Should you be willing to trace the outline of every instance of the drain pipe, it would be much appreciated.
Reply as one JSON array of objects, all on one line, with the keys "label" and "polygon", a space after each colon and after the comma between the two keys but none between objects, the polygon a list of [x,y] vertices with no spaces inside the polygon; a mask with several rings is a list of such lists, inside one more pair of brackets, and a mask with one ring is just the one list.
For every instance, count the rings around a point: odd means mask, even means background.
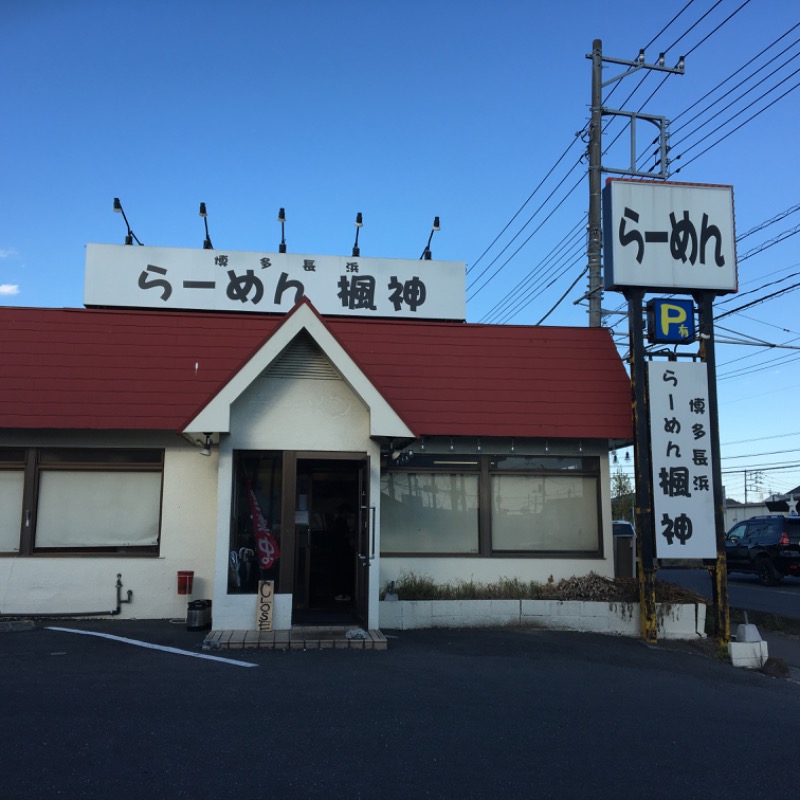
[{"label": "drain pipe", "polygon": [[96,617],[99,616],[118,616],[121,612],[121,604],[126,603],[132,603],[133,591],[127,589],[127,599],[122,599],[122,585],[121,574],[117,574],[116,590],[117,596],[117,602],[116,609],[90,612],[56,613],[43,613],[39,612],[31,613],[0,613],[0,618],[9,618],[30,617],[47,619],[48,618]]}]

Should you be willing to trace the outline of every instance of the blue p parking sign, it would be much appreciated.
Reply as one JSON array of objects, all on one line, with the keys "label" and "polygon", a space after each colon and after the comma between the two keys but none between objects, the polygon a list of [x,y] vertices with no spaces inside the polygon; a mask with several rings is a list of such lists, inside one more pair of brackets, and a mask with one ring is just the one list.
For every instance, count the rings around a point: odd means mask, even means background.
[{"label": "blue p parking sign", "polygon": [[689,300],[663,299],[651,299],[647,305],[648,327],[648,338],[651,342],[660,343],[688,344],[695,340],[695,318],[693,301]]}]

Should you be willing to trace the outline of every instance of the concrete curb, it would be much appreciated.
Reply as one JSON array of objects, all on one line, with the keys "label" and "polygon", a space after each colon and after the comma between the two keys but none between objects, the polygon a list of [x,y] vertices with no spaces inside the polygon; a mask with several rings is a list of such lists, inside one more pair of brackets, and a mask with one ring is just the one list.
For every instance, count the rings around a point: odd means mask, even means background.
[{"label": "concrete curb", "polygon": [[[556,630],[573,630],[636,637],[640,635],[639,603],[544,600],[491,600],[405,601],[380,601],[379,624],[381,629],[404,630],[432,628],[483,627],[519,625],[535,625]],[[665,639],[688,639],[705,638],[706,604],[657,604],[658,637]]]}]

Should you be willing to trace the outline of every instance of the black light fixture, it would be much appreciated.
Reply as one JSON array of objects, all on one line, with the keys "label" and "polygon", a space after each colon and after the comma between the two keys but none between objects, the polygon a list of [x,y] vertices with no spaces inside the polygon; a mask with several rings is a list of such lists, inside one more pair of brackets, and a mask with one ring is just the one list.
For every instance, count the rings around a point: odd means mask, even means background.
[{"label": "black light fixture", "polygon": [[430,249],[432,240],[433,233],[440,230],[440,220],[437,215],[434,219],[433,225],[425,248],[419,260],[431,260],[432,254]]},{"label": "black light fixture", "polygon": [[200,452],[201,455],[206,456],[210,456],[212,451],[212,447],[213,443],[212,434],[208,433],[205,433],[205,441],[203,449]]},{"label": "black light fixture", "polygon": [[285,238],[285,221],[286,223],[285,209],[280,207],[278,216],[277,221],[281,223],[281,241],[279,247],[279,253],[287,253]]},{"label": "black light fixture", "polygon": [[121,213],[127,228],[127,234],[125,238],[125,245],[132,245],[134,239],[141,247],[142,244],[132,231],[120,201],[118,197],[115,197],[113,201],[113,211],[116,213]]},{"label": "black light fixture", "polygon": [[361,212],[358,212],[356,216],[355,227],[356,225],[356,233],[354,245],[352,251],[352,257],[360,257],[360,249],[358,245],[359,233],[360,228],[363,226],[363,217]]},{"label": "black light fixture", "polygon": [[207,219],[207,215],[206,204],[201,201],[199,209],[199,216],[204,219],[205,231],[205,239],[203,245],[203,249],[214,249],[210,239],[209,234]]}]

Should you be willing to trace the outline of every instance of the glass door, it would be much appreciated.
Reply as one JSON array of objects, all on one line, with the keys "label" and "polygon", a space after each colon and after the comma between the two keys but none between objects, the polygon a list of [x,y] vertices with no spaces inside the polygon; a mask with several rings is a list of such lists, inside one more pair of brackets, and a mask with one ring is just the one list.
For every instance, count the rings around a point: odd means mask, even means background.
[{"label": "glass door", "polygon": [[363,532],[362,491],[366,474],[364,458],[331,457],[324,454],[304,454],[297,458],[294,505],[295,558],[293,588],[293,621],[307,624],[348,624],[365,614],[366,594],[361,556],[365,540]]}]

